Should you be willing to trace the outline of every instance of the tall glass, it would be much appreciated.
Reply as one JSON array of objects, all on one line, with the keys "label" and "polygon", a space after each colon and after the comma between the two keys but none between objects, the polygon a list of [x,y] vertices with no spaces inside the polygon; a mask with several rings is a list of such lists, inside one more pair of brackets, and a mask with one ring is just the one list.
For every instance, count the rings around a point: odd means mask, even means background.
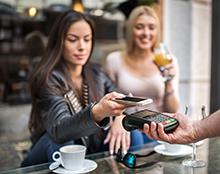
[{"label": "tall glass", "polygon": [[[187,159],[183,160],[182,164],[185,166],[195,168],[204,167],[206,164],[206,162],[202,160],[198,160],[196,157],[196,143],[191,143],[193,150],[192,156],[191,159]],[[204,108],[202,108],[202,114],[203,118],[204,118],[206,114],[205,113]],[[188,107],[186,107],[185,115],[187,115],[188,111]],[[192,118],[191,120],[193,120]]]},{"label": "tall glass", "polygon": [[154,49],[154,53],[155,55],[154,60],[155,64],[159,67],[162,67],[166,65],[171,63],[172,62],[172,58],[165,44],[164,43],[160,43],[159,46]]},{"label": "tall glass", "polygon": [[[172,57],[168,49],[164,43],[160,43],[159,46],[154,49],[154,62],[162,73],[168,68],[166,66],[172,62]],[[172,77],[171,78],[168,74],[168,76],[164,76],[164,79],[165,81],[171,79]]]}]

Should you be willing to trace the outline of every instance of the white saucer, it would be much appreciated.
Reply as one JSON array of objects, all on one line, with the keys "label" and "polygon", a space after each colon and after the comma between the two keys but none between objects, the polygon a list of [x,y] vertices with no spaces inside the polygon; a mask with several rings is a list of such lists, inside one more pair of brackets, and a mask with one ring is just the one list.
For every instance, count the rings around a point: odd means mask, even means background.
[{"label": "white saucer", "polygon": [[[97,168],[97,164],[96,162],[91,160],[85,159],[84,162],[84,168],[81,170],[74,171],[68,170],[64,168],[61,166],[54,170],[52,172],[60,174],[81,174],[90,172],[96,169]],[[50,166],[54,164],[52,162],[52,164]]]},{"label": "white saucer", "polygon": [[191,146],[185,145],[179,145],[181,146],[180,150],[179,150],[175,152],[170,152],[166,150],[164,145],[162,144],[155,146],[154,149],[157,153],[167,156],[173,156],[180,157],[192,154],[193,149],[192,148]]}]

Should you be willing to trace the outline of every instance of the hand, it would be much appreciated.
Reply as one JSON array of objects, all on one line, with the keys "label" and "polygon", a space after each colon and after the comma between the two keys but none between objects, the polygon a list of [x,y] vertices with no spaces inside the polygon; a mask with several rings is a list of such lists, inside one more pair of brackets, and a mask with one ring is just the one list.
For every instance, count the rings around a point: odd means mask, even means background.
[{"label": "hand", "polygon": [[159,69],[163,77],[168,80],[168,81],[173,79],[176,75],[176,69],[173,63],[170,63],[170,64],[163,66],[159,67]]},{"label": "hand", "polygon": [[109,143],[109,149],[111,156],[114,152],[117,153],[120,147],[122,148],[122,152],[125,154],[126,154],[130,146],[130,132],[128,132],[123,128],[122,123],[122,119],[124,118],[124,114],[123,116],[116,117],[112,124],[107,136],[104,142],[104,144]]},{"label": "hand", "polygon": [[120,104],[116,102],[113,101],[113,99],[117,98],[121,98],[126,96],[120,93],[114,92],[110,92],[112,93],[107,94],[96,104],[95,105],[92,109],[92,111],[95,121],[100,121],[106,117],[113,116],[118,116],[122,115],[123,112],[126,107],[126,105]]},{"label": "hand", "polygon": [[165,141],[170,143],[173,144],[186,144],[190,143],[194,140],[195,134],[195,129],[193,124],[192,121],[190,121],[188,117],[179,113],[172,115],[179,121],[179,125],[175,131],[171,133],[166,134],[164,131],[164,128],[161,122],[157,126],[155,122],[152,122],[150,126],[147,124],[144,125],[144,127],[143,132],[151,138],[157,140]]}]

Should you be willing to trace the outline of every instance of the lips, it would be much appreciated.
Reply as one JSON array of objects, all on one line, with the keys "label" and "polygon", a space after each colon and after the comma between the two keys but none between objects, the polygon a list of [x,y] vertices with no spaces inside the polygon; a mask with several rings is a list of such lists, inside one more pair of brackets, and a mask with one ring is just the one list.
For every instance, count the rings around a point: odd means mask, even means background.
[{"label": "lips", "polygon": [[87,55],[83,54],[85,55],[74,55],[76,58],[81,60],[82,59],[86,59],[87,57]]},{"label": "lips", "polygon": [[147,42],[145,43],[150,42],[152,41],[152,37],[151,36],[147,36],[145,35],[139,38],[141,42]]},{"label": "lips", "polygon": [[143,43],[148,43],[152,41],[148,39],[147,39],[141,39],[139,40]]},{"label": "lips", "polygon": [[140,42],[143,44],[147,44],[153,42],[149,39],[145,38],[146,39],[140,39]]}]

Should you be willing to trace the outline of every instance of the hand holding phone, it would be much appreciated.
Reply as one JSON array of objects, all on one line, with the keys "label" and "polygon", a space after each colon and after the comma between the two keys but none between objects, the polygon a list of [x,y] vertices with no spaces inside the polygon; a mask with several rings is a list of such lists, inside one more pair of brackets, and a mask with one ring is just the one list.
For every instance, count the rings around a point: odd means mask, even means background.
[{"label": "hand holding phone", "polygon": [[118,103],[130,106],[142,106],[150,104],[154,101],[153,100],[149,98],[138,97],[130,96],[126,96],[122,98],[116,98],[112,100]]},{"label": "hand holding phone", "polygon": [[179,124],[178,120],[174,118],[164,114],[146,109],[130,114],[126,115],[123,119],[122,124],[123,122],[123,127],[128,131],[134,130],[137,129],[143,129],[144,124],[146,123],[150,125],[151,122],[161,123],[164,125],[164,129],[165,133],[169,133],[173,131],[177,128]]}]

